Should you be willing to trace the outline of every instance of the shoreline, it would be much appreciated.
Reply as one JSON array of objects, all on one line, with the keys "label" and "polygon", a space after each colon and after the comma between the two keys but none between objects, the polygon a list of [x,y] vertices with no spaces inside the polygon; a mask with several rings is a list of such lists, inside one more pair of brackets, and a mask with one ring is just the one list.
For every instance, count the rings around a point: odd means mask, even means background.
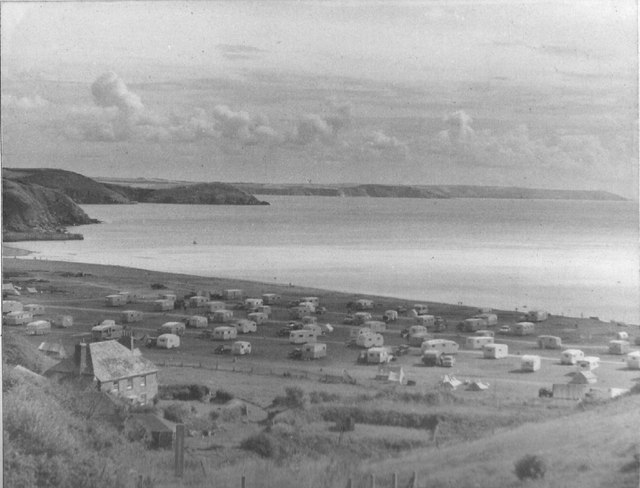
[{"label": "shoreline", "polygon": [[[274,292],[286,295],[314,294],[322,298],[347,302],[359,298],[371,298],[377,302],[398,304],[425,303],[448,312],[475,314],[480,307],[485,307],[505,315],[522,316],[527,310],[511,310],[491,307],[486,304],[446,303],[359,292],[340,291],[332,289],[320,288],[302,285],[265,282],[236,278],[211,276],[151,270],[126,266],[40,259],[36,259],[35,253],[23,249],[13,248],[3,245],[3,279],[7,271],[45,272],[73,272],[94,275],[112,286],[123,290],[127,289],[146,288],[153,282],[167,282],[175,292],[188,292],[200,287],[212,289],[241,288],[250,294],[259,294],[267,292]],[[595,317],[577,317],[565,315],[553,315],[567,321],[579,321],[598,322],[603,324],[622,323],[618,321],[605,322]],[[16,258],[32,255],[34,259],[18,259]],[[638,328],[639,324],[624,324]],[[6,254],[7,250],[13,251],[17,254]]]},{"label": "shoreline", "polygon": [[3,258],[6,257],[29,256],[28,255],[34,254],[33,252],[25,249],[8,246],[3,243],[2,246],[2,254]]}]

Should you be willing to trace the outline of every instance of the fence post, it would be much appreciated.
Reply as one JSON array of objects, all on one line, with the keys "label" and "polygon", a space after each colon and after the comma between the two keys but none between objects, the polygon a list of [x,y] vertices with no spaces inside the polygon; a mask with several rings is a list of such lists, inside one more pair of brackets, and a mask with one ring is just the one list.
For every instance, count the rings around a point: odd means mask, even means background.
[{"label": "fence post", "polygon": [[175,477],[182,477],[184,470],[184,440],[185,428],[184,424],[177,424],[176,427],[175,450]]},{"label": "fence post", "polygon": [[241,488],[246,488],[246,480],[245,475],[242,475],[241,478]]},{"label": "fence post", "polygon": [[373,472],[371,475],[371,488],[376,488],[376,482],[375,475]]},{"label": "fence post", "polygon": [[414,471],[413,474],[412,481],[410,485],[410,488],[417,488],[418,480],[418,476],[416,471]]},{"label": "fence post", "polygon": [[398,488],[398,481],[397,474],[395,471],[392,475],[392,488]]}]

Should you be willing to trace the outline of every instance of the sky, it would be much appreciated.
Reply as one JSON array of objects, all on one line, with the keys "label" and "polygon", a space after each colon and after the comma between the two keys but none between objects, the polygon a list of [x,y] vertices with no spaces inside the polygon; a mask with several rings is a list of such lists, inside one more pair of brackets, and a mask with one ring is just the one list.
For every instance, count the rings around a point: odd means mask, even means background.
[{"label": "sky", "polygon": [[520,1],[316,1],[110,2],[1,3],[2,67],[2,163],[4,167],[59,167],[92,176],[152,177],[196,181],[312,183],[467,184],[601,190],[638,198],[638,104],[637,7],[635,1]]}]

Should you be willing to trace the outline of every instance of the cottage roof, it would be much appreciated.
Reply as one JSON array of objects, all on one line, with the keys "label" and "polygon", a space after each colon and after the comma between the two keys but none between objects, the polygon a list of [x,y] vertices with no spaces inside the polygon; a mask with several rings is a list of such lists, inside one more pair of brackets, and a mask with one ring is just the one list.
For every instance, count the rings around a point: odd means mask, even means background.
[{"label": "cottage roof", "polygon": [[63,345],[59,343],[42,342],[38,348],[39,351],[53,353],[57,354],[61,357],[66,357],[66,351]]},{"label": "cottage roof", "polygon": [[98,342],[89,344],[91,361],[94,375],[97,380],[103,382],[158,372],[158,368],[150,361],[144,357],[135,355],[131,350],[114,340]]}]

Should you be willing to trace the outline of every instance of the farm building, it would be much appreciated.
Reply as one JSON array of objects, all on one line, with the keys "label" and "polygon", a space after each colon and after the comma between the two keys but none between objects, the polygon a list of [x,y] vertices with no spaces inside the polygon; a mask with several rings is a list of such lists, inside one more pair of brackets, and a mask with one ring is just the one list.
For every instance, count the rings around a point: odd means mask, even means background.
[{"label": "farm building", "polygon": [[414,304],[411,309],[415,311],[417,315],[427,315],[428,313],[428,306],[425,304]]},{"label": "farm building", "polygon": [[215,327],[212,334],[212,340],[219,340],[223,341],[237,339],[237,329],[234,327],[225,326]]},{"label": "farm building", "polygon": [[534,355],[523,355],[521,359],[521,371],[528,372],[533,372],[538,371],[541,367],[541,360],[540,356]]},{"label": "farm building", "polygon": [[254,321],[246,319],[240,319],[232,323],[236,329],[239,334],[245,334],[255,332],[257,332],[257,325]]},{"label": "farm building", "polygon": [[388,348],[384,347],[377,346],[371,347],[366,351],[366,362],[370,364],[378,364],[387,363],[391,360],[391,356],[389,352]]},{"label": "farm building", "polygon": [[38,320],[31,322],[27,323],[26,327],[26,331],[25,331],[27,335],[45,335],[50,333],[51,329],[51,322],[44,320]]},{"label": "farm building", "polygon": [[498,318],[496,314],[490,313],[481,313],[476,315],[472,318],[478,318],[484,320],[487,326],[493,326],[497,325],[498,321]]},{"label": "farm building", "polygon": [[156,345],[158,348],[167,349],[178,348],[180,345],[180,338],[178,335],[170,333],[166,333],[158,336],[156,341]]},{"label": "farm building", "polygon": [[301,320],[302,323],[305,324],[317,324],[317,317],[313,316],[303,316]]},{"label": "farm building", "polygon": [[323,358],[327,356],[327,345],[324,343],[319,343],[306,343],[302,346],[301,351],[302,356],[302,360],[319,359]]},{"label": "farm building", "polygon": [[627,354],[626,359],[628,369],[632,369],[636,370],[640,369],[640,351],[634,351],[632,352]]},{"label": "farm building", "polygon": [[73,325],[73,317],[70,315],[58,315],[53,319],[52,324],[56,327],[61,328],[65,328],[72,327]]},{"label": "farm building", "polygon": [[214,313],[218,310],[224,310],[226,307],[225,303],[220,301],[207,301],[205,305],[208,312],[213,313]]},{"label": "farm building", "polygon": [[64,347],[61,343],[47,342],[43,342],[39,345],[38,350],[42,352],[46,355],[55,359],[64,359],[68,356]]},{"label": "farm building", "polygon": [[208,297],[204,296],[196,295],[189,298],[189,306],[192,307],[197,308],[206,306],[206,305],[209,301]]},{"label": "farm building", "polygon": [[240,289],[227,289],[223,291],[223,296],[225,300],[237,300],[242,299],[244,295],[244,291]]},{"label": "farm building", "polygon": [[513,335],[525,336],[526,335],[533,335],[535,332],[535,324],[531,322],[519,322],[512,326],[511,331]]},{"label": "farm building", "polygon": [[494,331],[483,329],[475,331],[475,335],[477,336],[486,337],[495,337],[495,335]]},{"label": "farm building", "polygon": [[252,353],[252,347],[250,343],[246,341],[237,341],[233,343],[231,351],[233,355],[247,355]]},{"label": "farm building", "polygon": [[164,292],[159,294],[159,298],[162,299],[166,300],[170,300],[174,302],[177,301],[177,296],[175,293],[171,292]]},{"label": "farm building", "polygon": [[213,323],[223,323],[230,322],[233,318],[233,311],[224,309],[220,309],[213,312],[212,319]]},{"label": "farm building", "polygon": [[143,312],[138,310],[125,310],[120,313],[120,319],[122,323],[132,323],[141,322],[143,318]]},{"label": "farm building", "polygon": [[588,384],[553,384],[552,389],[553,394],[553,398],[561,399],[566,400],[580,400],[584,398],[586,393],[588,390]]},{"label": "farm building", "polygon": [[174,301],[165,299],[159,299],[153,301],[153,307],[154,311],[166,311],[173,310],[174,308]]},{"label": "farm building", "polygon": [[179,336],[184,335],[186,327],[183,322],[171,321],[172,322],[167,322],[161,325],[157,331],[161,334],[173,334]]},{"label": "farm building", "polygon": [[272,312],[272,307],[268,305],[261,305],[256,308],[255,312],[264,314],[267,318],[271,316]]},{"label": "farm building", "polygon": [[483,349],[483,354],[485,358],[494,359],[500,359],[508,357],[508,346],[505,344],[497,344],[487,344],[483,346],[482,351]]},{"label": "farm building", "polygon": [[149,441],[149,447],[153,449],[171,449],[173,442],[175,427],[171,427],[168,421],[150,413],[135,413],[129,415],[125,422],[125,432],[138,432],[143,429]]},{"label": "farm building", "polygon": [[14,312],[10,312],[3,317],[2,321],[4,325],[23,325],[28,323],[32,321],[33,317],[32,313],[25,311],[18,311]]},{"label": "farm building", "polygon": [[363,334],[359,335],[356,339],[356,346],[364,348],[367,348],[379,346],[384,346],[384,339],[382,335],[378,333],[371,333],[369,334]]},{"label": "farm building", "polygon": [[570,365],[576,365],[578,360],[584,359],[584,355],[583,351],[576,349],[565,349],[561,354],[561,364]]},{"label": "farm building", "polygon": [[262,312],[253,312],[248,314],[247,318],[252,321],[259,325],[268,321],[268,316],[266,313]]},{"label": "farm building", "polygon": [[27,304],[23,306],[23,311],[29,312],[34,316],[44,315],[45,313],[45,308],[43,305],[37,304]]},{"label": "farm building", "polygon": [[548,335],[542,335],[537,338],[538,347],[542,349],[560,349],[562,346],[562,341],[560,337]]},{"label": "farm building", "polygon": [[2,313],[4,314],[12,312],[22,312],[24,308],[22,303],[18,301],[10,300],[3,300],[2,303]]},{"label": "farm building", "polygon": [[587,371],[592,371],[598,368],[600,359],[599,357],[591,356],[586,356],[576,361],[576,365],[578,370]]},{"label": "farm building", "polygon": [[630,343],[625,340],[613,340],[609,342],[609,354],[619,355],[623,355],[628,353],[630,348]]},{"label": "farm building", "polygon": [[91,332],[93,341],[101,341],[114,339],[118,339],[123,336],[124,332],[123,330],[123,326],[119,324],[115,324],[115,322],[110,320],[109,321],[105,320],[102,324],[92,327]]},{"label": "farm building", "polygon": [[289,342],[293,344],[302,344],[316,342],[317,338],[315,331],[302,329],[300,330],[291,331],[289,335]]},{"label": "farm building", "polygon": [[425,333],[416,333],[418,334],[413,334],[408,336],[407,339],[409,346],[416,347],[421,347],[423,342],[432,338],[431,334]]},{"label": "farm building", "polygon": [[386,331],[386,323],[381,321],[366,321],[363,325],[368,328],[370,329],[374,332],[379,333]]},{"label": "farm building", "polygon": [[263,303],[267,305],[272,305],[277,304],[281,300],[281,296],[277,294],[271,293],[266,293],[262,295]]},{"label": "farm building", "polygon": [[589,371],[579,371],[574,374],[572,379],[570,380],[569,384],[592,384],[597,382],[597,378],[593,372]]},{"label": "farm building", "polygon": [[355,325],[361,325],[368,321],[372,321],[372,315],[368,312],[356,312],[353,317],[353,321]]},{"label": "farm building", "polygon": [[356,310],[370,310],[374,308],[374,303],[372,300],[366,299],[359,299],[355,301],[354,305]]},{"label": "farm building", "polygon": [[301,302],[306,302],[310,303],[316,307],[316,308],[319,307],[320,303],[319,298],[315,296],[309,296],[305,297],[302,297],[300,301]]},{"label": "farm building", "polygon": [[465,332],[474,332],[482,329],[487,326],[485,319],[475,318],[469,318],[462,321],[462,327]]},{"label": "farm building", "polygon": [[475,350],[482,349],[484,345],[489,344],[494,344],[494,338],[490,336],[470,336],[465,338],[465,348]]},{"label": "farm building", "polygon": [[541,310],[529,310],[526,315],[526,319],[527,321],[536,322],[540,322],[544,321],[548,319],[548,312]]},{"label": "farm building", "polygon": [[113,294],[105,297],[105,304],[108,306],[112,307],[116,307],[123,306],[127,304],[127,297],[123,295],[119,294]]},{"label": "farm building", "polygon": [[383,315],[382,317],[383,321],[388,322],[394,322],[398,320],[398,312],[395,310],[386,310]]},{"label": "farm building", "polygon": [[246,298],[244,301],[244,306],[245,310],[252,312],[256,310],[257,308],[258,307],[263,305],[263,300],[260,298]]},{"label": "farm building", "polygon": [[189,317],[188,317],[186,325],[191,328],[206,328],[208,325],[208,321],[207,317],[198,315],[194,315]]},{"label": "farm building", "polygon": [[435,325],[435,316],[431,315],[422,315],[420,314],[416,316],[416,322],[418,325],[422,325],[426,327],[434,327]]},{"label": "farm building", "polygon": [[385,381],[389,382],[398,383],[402,385],[407,385],[407,380],[406,376],[402,367],[398,366],[390,366],[387,364],[380,366],[376,375],[376,379]]},{"label": "farm building", "polygon": [[421,347],[422,353],[429,350],[436,350],[441,352],[444,354],[455,354],[458,352],[459,346],[456,342],[450,340],[440,339],[434,339],[422,342]]}]

